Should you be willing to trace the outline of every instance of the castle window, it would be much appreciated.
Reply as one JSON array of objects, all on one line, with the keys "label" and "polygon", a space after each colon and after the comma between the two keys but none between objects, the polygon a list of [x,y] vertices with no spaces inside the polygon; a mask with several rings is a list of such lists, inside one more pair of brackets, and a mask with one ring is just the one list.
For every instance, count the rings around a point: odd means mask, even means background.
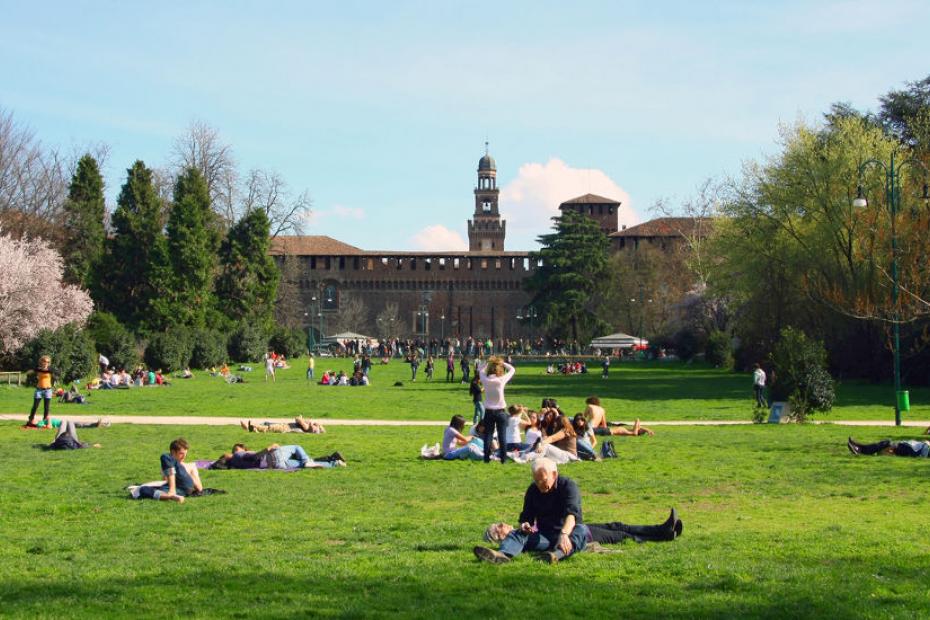
[{"label": "castle window", "polygon": [[496,258],[498,259],[495,259],[495,268],[498,270],[500,270],[502,266],[502,262],[500,258]]},{"label": "castle window", "polygon": [[331,257],[326,256],[328,257],[325,257],[325,269],[328,270],[332,269],[332,266]]},{"label": "castle window", "polygon": [[453,269],[457,271],[460,267],[460,259],[458,258],[454,258],[453,261]]},{"label": "castle window", "polygon": [[310,257],[310,269],[314,271],[317,267],[316,262],[316,258],[317,257],[314,256]]},{"label": "castle window", "polygon": [[524,258],[523,261],[523,270],[528,272],[530,268],[529,263],[529,258]]},{"label": "castle window", "polygon": [[381,260],[382,265],[384,266],[388,266],[389,260],[387,257],[382,257]]},{"label": "castle window", "polygon": [[360,261],[359,257],[353,257],[353,269],[355,270],[359,270],[360,268]]},{"label": "castle window", "polygon": [[614,212],[614,208],[613,206],[609,206],[608,208],[608,212],[611,216]]},{"label": "castle window", "polygon": [[413,270],[411,271],[416,270],[416,259],[415,257],[410,259],[410,269]]},{"label": "castle window", "polygon": [[403,259],[399,257],[397,258],[396,259],[396,269],[398,270],[402,270],[403,266]]},{"label": "castle window", "polygon": [[482,270],[486,270],[488,267],[488,263],[487,259],[483,258],[482,260],[481,258],[481,268]]},{"label": "castle window", "polygon": [[339,269],[344,271],[345,267],[345,257],[341,256],[340,258],[339,256]]},{"label": "castle window", "polygon": [[439,258],[438,262],[439,268],[440,270],[444,270],[446,266],[446,258]]},{"label": "castle window", "polygon": [[375,268],[373,266],[374,262],[372,258],[368,258],[367,261],[367,270],[371,271]]}]

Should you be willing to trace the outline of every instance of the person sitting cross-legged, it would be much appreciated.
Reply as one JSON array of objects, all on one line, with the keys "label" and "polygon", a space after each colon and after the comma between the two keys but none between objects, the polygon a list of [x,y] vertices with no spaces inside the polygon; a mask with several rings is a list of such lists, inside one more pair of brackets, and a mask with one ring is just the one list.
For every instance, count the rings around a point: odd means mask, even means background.
[{"label": "person sitting cross-legged", "polygon": [[539,458],[532,463],[533,481],[525,493],[523,508],[519,518],[520,528],[512,531],[502,540],[499,551],[477,545],[473,551],[480,560],[496,564],[505,563],[525,551],[543,551],[549,563],[554,563],[586,548],[588,529],[583,525],[580,492],[576,483],[569,478],[559,475],[555,462],[546,458]]}]

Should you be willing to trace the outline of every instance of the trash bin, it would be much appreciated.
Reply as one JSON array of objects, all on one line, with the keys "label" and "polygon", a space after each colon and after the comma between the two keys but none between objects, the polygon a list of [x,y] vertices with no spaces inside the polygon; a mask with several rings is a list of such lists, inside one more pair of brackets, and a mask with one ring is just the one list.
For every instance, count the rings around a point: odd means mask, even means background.
[{"label": "trash bin", "polygon": [[909,395],[909,391],[905,390],[897,391],[897,397],[898,409],[903,412],[906,412],[910,410]]}]

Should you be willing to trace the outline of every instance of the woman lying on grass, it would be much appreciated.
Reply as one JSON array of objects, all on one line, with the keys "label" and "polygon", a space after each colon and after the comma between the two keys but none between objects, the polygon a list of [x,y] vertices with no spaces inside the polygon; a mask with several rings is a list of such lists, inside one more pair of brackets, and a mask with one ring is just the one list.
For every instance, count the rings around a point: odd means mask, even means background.
[{"label": "woman lying on grass", "polygon": [[[77,424],[72,421],[59,422],[58,430],[54,441],[45,448],[51,450],[71,450],[92,447],[98,448],[101,447],[99,443],[93,444],[82,442],[78,439],[77,430]],[[54,424],[54,419],[50,421]]]},{"label": "woman lying on grass", "polygon": [[861,444],[854,441],[851,437],[848,438],[847,447],[854,455],[889,455],[911,457],[921,457],[926,458],[930,457],[930,441],[908,440],[899,441],[895,442],[887,439],[871,444]]},{"label": "woman lying on grass", "polygon": [[322,424],[310,420],[306,420],[301,416],[297,416],[294,423],[279,423],[265,422],[258,424],[253,424],[251,420],[247,422],[240,420],[240,425],[245,431],[263,433],[269,432],[280,433],[300,432],[304,433],[317,434],[325,433],[326,431]]}]

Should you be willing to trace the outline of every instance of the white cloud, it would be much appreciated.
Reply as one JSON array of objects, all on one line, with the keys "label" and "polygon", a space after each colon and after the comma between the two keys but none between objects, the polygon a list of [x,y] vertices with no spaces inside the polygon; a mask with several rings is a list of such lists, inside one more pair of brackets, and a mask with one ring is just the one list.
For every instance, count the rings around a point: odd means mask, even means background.
[{"label": "white cloud", "polygon": [[309,214],[305,218],[308,224],[313,224],[318,225],[325,220],[330,222],[344,220],[350,220],[359,221],[365,219],[365,211],[361,208],[348,207],[339,204],[335,204],[327,209],[312,209]]},{"label": "white cloud", "polygon": [[410,238],[414,250],[425,251],[468,251],[468,243],[460,234],[442,225],[432,225],[424,228]]},{"label": "white cloud", "polygon": [[502,187],[500,196],[501,214],[507,222],[507,235],[506,246],[508,250],[532,249],[536,247],[536,237],[549,231],[551,224],[550,218],[559,215],[558,205],[565,201],[589,193],[609,198],[621,202],[618,217],[619,226],[639,223],[641,219],[631,206],[631,199],[626,191],[601,170],[574,168],[557,158],[551,158],[546,164],[531,162],[520,166],[517,178]]}]

